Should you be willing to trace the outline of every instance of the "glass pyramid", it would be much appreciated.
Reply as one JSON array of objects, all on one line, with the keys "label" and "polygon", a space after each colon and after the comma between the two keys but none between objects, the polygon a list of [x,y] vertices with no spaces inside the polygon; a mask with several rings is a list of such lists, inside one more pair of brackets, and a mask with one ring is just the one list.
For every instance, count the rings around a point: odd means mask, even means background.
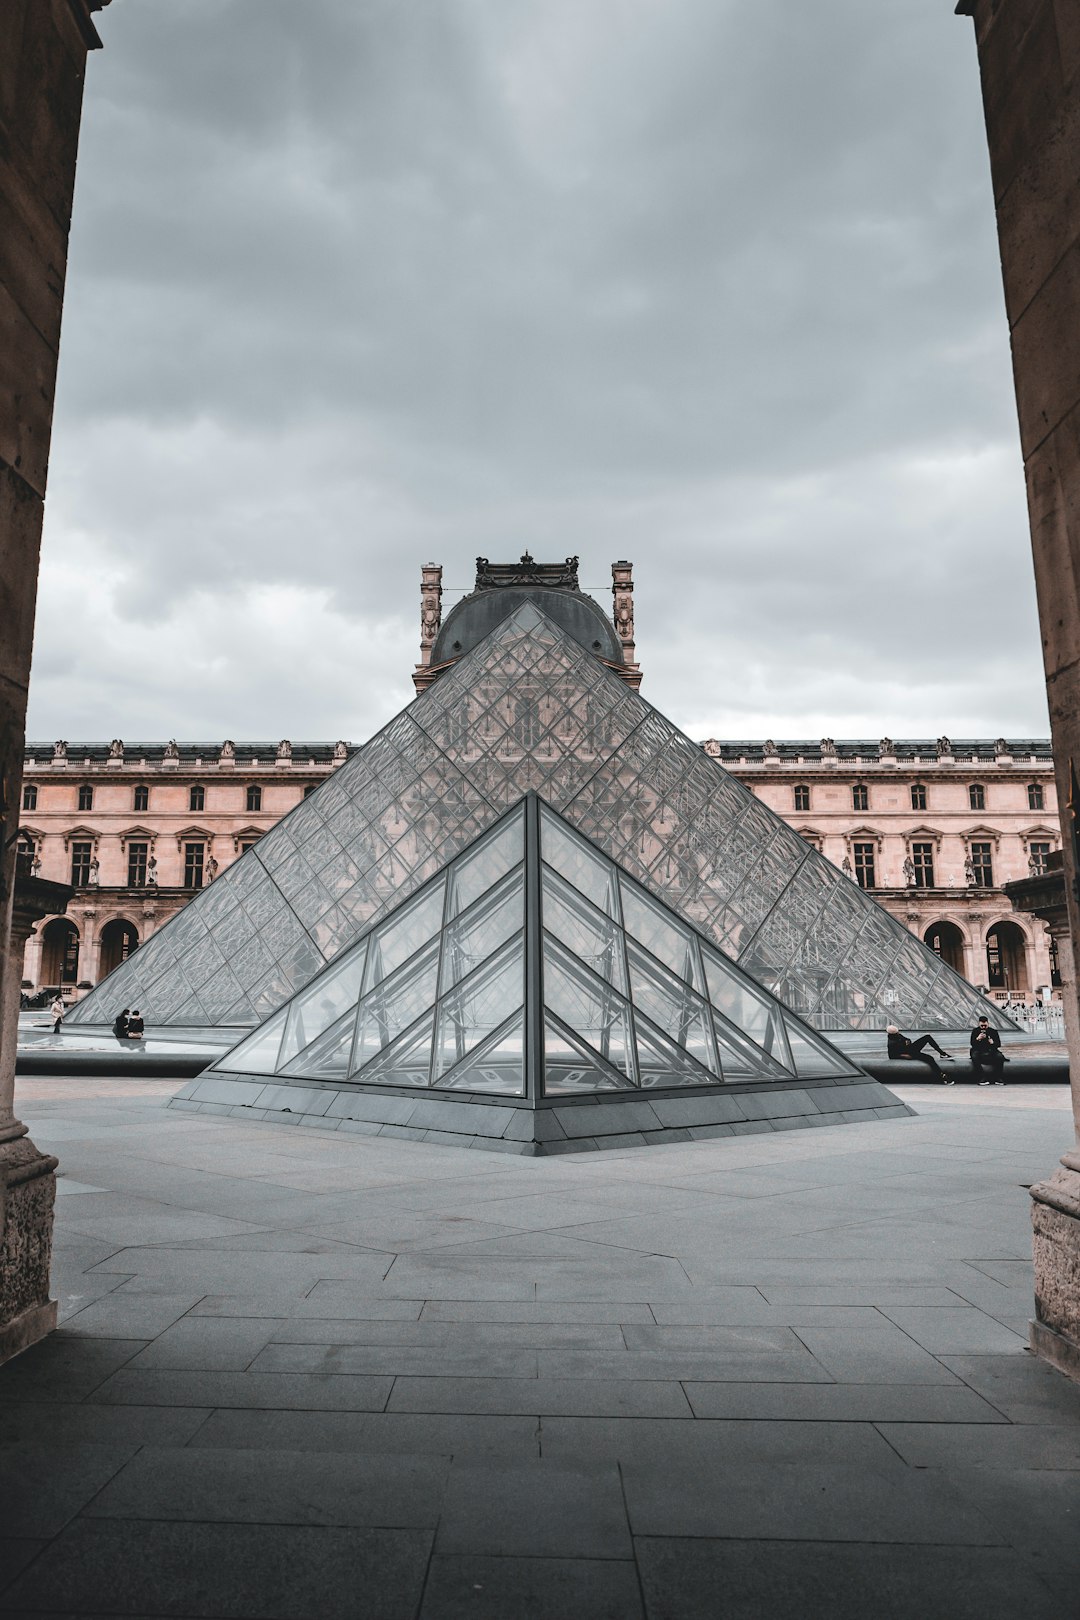
[{"label": "glass pyramid", "polygon": [[465,1091],[528,1099],[599,1092],[713,1087],[728,1082],[796,1085],[807,1078],[858,1078],[860,1071],[536,797],[532,794],[321,972],[283,1008],[214,1065],[214,1073],[335,1081],[340,1085]]},{"label": "glass pyramid", "polygon": [[68,1023],[110,1023],[119,1007],[139,1005],[149,1025],[241,1025],[261,1022],[368,928],[429,879],[526,792],[536,791],[643,886],[816,1028],[880,1028],[887,1022],[932,1029],[960,1028],[984,1013],[1001,1028],[1011,1027],[1001,1013],[648,703],[526,601],[89,994],[69,1015]]}]

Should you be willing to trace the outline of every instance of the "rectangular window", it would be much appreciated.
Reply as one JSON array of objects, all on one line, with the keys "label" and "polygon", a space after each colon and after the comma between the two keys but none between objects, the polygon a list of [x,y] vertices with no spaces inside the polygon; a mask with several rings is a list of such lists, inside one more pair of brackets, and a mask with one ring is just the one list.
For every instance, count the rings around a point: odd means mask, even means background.
[{"label": "rectangular window", "polygon": [[253,847],[258,840],[253,838],[247,838],[240,841],[239,849],[241,854]]},{"label": "rectangular window", "polygon": [[36,856],[36,849],[33,841],[25,836],[20,836],[17,843],[16,856],[16,871],[18,876],[29,877],[34,876],[34,863]]},{"label": "rectangular window", "polygon": [[854,847],[854,863],[856,880],[862,889],[873,889],[876,883],[875,870],[875,845],[871,842],[855,842]]},{"label": "rectangular window", "polygon": [[794,809],[797,811],[810,811],[810,790],[808,785],[801,784],[794,787]]},{"label": "rectangular window", "polygon": [[310,783],[305,786],[303,792],[303,796],[305,799],[313,793],[318,785],[317,783]]},{"label": "rectangular window", "polygon": [[981,810],[985,809],[985,788],[980,784],[971,784],[969,787],[969,807],[974,810]]},{"label": "rectangular window", "polygon": [[81,811],[90,811],[93,807],[93,786],[88,784],[82,784],[78,790],[78,809]]},{"label": "rectangular window", "polygon": [[1028,846],[1029,854],[1029,868],[1032,875],[1044,872],[1046,868],[1047,859],[1050,853],[1051,845],[1049,841],[1031,841]]},{"label": "rectangular window", "polygon": [[25,784],[23,788],[22,797],[22,807],[24,811],[33,811],[37,809],[38,790],[36,784]]},{"label": "rectangular window", "polygon": [[852,806],[855,811],[864,811],[869,808],[868,787],[864,784],[857,784],[852,787]]},{"label": "rectangular window", "polygon": [[135,812],[144,812],[148,810],[149,806],[149,787],[144,784],[135,786],[133,808]]},{"label": "rectangular window", "polygon": [[92,846],[90,842],[76,841],[71,845],[71,886],[76,887],[88,886],[90,873],[90,865],[92,857]]},{"label": "rectangular window", "polygon": [[246,808],[248,812],[259,812],[262,808],[262,788],[258,785],[251,785],[247,787],[246,802]]},{"label": "rectangular window", "polygon": [[147,879],[147,866],[149,845],[145,842],[132,842],[127,845],[128,861],[128,873],[127,882],[129,887],[141,887],[146,885]]},{"label": "rectangular window", "polygon": [[1041,810],[1045,808],[1043,786],[1039,783],[1032,783],[1027,786],[1028,806],[1030,810]]},{"label": "rectangular window", "polygon": [[934,888],[934,845],[929,842],[913,842],[912,847],[912,860],[915,871],[915,888]]},{"label": "rectangular window", "polygon": [[925,784],[917,783],[911,785],[911,809],[925,811],[927,808],[927,790]]},{"label": "rectangular window", "polygon": [[976,841],[971,843],[970,848],[971,859],[974,875],[975,887],[993,887],[992,856],[992,845],[988,842],[980,842]]},{"label": "rectangular window", "polygon": [[184,866],[184,888],[200,889],[203,885],[204,877],[205,845],[199,842],[185,843],[184,850],[185,857]]},{"label": "rectangular window", "polygon": [[200,785],[194,785],[190,787],[189,798],[189,811],[203,811],[205,807],[205,788]]}]

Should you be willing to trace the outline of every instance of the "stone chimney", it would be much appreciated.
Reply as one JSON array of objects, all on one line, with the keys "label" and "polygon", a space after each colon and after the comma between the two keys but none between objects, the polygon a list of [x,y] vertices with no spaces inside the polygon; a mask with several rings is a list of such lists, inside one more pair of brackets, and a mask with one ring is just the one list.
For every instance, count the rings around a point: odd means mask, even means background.
[{"label": "stone chimney", "polygon": [[432,683],[434,676],[430,670],[432,650],[441,625],[442,565],[431,563],[422,565],[421,592],[421,621],[420,660],[413,672],[413,681],[418,693],[422,692]]},{"label": "stone chimney", "polygon": [[612,564],[613,622],[622,647],[624,666],[618,673],[635,689],[641,685],[641,672],[635,656],[636,650],[635,644],[632,563],[619,561]]}]

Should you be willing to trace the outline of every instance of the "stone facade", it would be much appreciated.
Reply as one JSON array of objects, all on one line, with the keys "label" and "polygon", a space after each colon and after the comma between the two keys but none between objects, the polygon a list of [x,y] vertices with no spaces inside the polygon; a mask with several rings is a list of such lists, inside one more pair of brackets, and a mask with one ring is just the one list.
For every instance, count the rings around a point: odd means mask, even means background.
[{"label": "stone facade", "polygon": [[[844,867],[910,930],[929,942],[972,983],[997,996],[1027,999],[1057,982],[1049,932],[1039,917],[1015,913],[1002,887],[1023,876],[1060,845],[1052,758],[1046,741],[957,742],[944,752],[937,742],[830,742],[706,742],[703,747],[839,867]],[[121,744],[34,744],[26,750],[22,823],[24,869],[76,889],[64,916],[45,920],[29,941],[22,977],[34,988],[97,983],[133,946],[145,939],[347,758],[350,745],[318,743]],[[978,844],[979,864],[965,877],[965,864]]]},{"label": "stone facade", "polygon": [[24,873],[71,885],[76,892],[63,917],[46,918],[28,941],[21,977],[34,988],[62,985],[69,996],[100,979],[296,805],[348,757],[348,745],[282,741],[274,743],[153,744],[93,743],[30,745],[25,752],[19,862]]},{"label": "stone facade", "polygon": [[1046,740],[955,740],[943,738],[920,741],[719,742],[711,739],[703,746],[787,821],[967,979],[997,999],[1032,1000],[1042,987],[1059,988],[1060,966],[1052,936],[1040,917],[1015,913],[1003,885],[1032,875],[1061,844],[1053,761]]}]

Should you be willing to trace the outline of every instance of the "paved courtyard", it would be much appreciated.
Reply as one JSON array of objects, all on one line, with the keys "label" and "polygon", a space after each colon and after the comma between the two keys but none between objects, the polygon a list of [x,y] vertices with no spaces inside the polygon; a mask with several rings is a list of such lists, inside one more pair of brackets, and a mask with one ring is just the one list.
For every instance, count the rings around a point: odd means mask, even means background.
[{"label": "paved courtyard", "polygon": [[895,1089],[921,1112],[910,1119],[542,1161],[166,1111],[181,1081],[59,1078],[21,1081],[18,1102],[38,1144],[62,1158],[55,1277],[63,1324],[58,1334],[0,1371],[4,1537],[0,1545],[0,1607],[7,1613],[472,1620],[685,1620],[1054,1617],[1074,1613],[1080,1570],[1080,1390],[1025,1353],[1031,1282],[1027,1184],[1048,1174],[1072,1137],[1067,1089]]}]

